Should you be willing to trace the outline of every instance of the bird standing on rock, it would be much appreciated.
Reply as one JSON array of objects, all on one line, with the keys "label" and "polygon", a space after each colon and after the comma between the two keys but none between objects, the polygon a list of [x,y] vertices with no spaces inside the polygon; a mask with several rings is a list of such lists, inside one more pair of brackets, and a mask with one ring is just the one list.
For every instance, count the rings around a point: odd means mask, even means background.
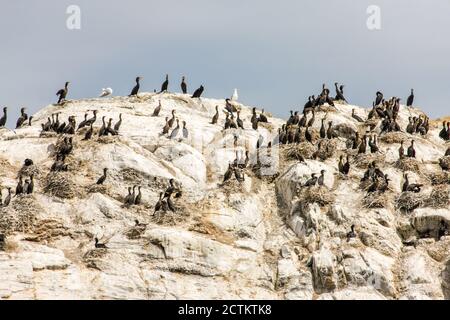
[{"label": "bird standing on rock", "polygon": [[136,84],[134,88],[132,90],[129,96],[131,97],[132,96],[137,96],[140,88],[140,80],[143,78],[139,77],[136,77]]},{"label": "bird standing on rock", "polygon": [[158,93],[162,93],[167,91],[168,89],[169,80],[168,78],[168,74],[166,74],[166,76],[165,80],[162,85],[161,87],[161,91]]},{"label": "bird standing on rock", "polygon": [[196,89],[191,97],[192,98],[200,98],[204,90],[204,88],[202,84],[198,89]]},{"label": "bird standing on rock", "polygon": [[57,104],[59,105],[60,104],[65,101],[66,97],[68,93],[68,86],[70,83],[71,82],[66,82],[64,88],[60,89],[56,94],[58,96],[59,96]]},{"label": "bird standing on rock", "polygon": [[182,92],[183,94],[187,94],[187,85],[185,81],[185,76],[182,76],[182,81],[180,87],[181,85]]},{"label": "bird standing on rock", "polygon": [[99,185],[103,184],[106,179],[107,175],[107,174],[108,169],[106,168],[104,168],[103,171],[103,175],[97,180],[96,184]]}]

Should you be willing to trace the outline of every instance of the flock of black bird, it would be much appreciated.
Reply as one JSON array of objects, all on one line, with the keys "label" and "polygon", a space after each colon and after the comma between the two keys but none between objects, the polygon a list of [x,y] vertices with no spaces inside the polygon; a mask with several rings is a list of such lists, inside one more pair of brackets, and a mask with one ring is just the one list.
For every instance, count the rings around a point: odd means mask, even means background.
[{"label": "flock of black bird", "polygon": [[[401,99],[396,97],[386,100],[381,92],[377,92],[373,106],[366,120],[356,114],[353,108],[351,115],[353,119],[368,126],[371,130],[361,137],[358,132],[336,126],[330,120],[325,126],[326,116],[322,118],[319,133],[320,138],[317,144],[317,151],[313,157],[321,150],[324,140],[330,140],[340,137],[346,138],[348,148],[355,150],[360,154],[380,152],[377,140],[377,134],[371,132],[376,126],[380,125],[380,134],[403,131],[397,122]],[[314,146],[315,142],[311,130],[316,120],[316,113],[321,106],[335,107],[335,102],[345,103],[344,85],[335,84],[335,97],[330,96],[330,91],[324,83],[319,94],[309,96],[301,114],[297,111],[290,111],[290,118],[278,130],[278,136],[266,145],[269,149],[274,145],[296,144],[307,142]],[[66,122],[60,122],[59,112],[51,115],[46,122],[41,124],[42,132],[50,132],[67,135],[58,144],[54,155],[55,160],[49,171],[67,171],[66,158],[74,151],[73,136],[80,130],[86,127],[83,140],[91,140],[94,134],[94,125],[97,121],[98,111],[93,109],[91,118],[87,113],[77,127],[75,116],[69,116]],[[366,191],[370,193],[375,191],[384,192],[388,189],[390,178],[378,168],[376,162],[370,163],[361,180],[371,182]],[[160,192],[159,199],[154,208],[154,212],[177,211],[172,198],[179,198],[182,194],[181,189],[175,186],[174,179],[169,179],[169,185],[164,192]],[[223,129],[245,129],[244,121],[240,116],[240,106],[231,99],[225,99],[225,116]],[[245,151],[245,158],[236,153],[236,159],[229,164],[223,179],[224,183],[233,177],[240,182],[245,181],[245,169],[249,163],[249,152]],[[161,135],[174,139],[181,133],[183,138],[188,138],[189,134],[185,121],[180,122],[176,115],[176,111],[172,110],[170,120],[167,116]],[[405,131],[410,134],[426,135],[429,130],[429,118],[425,116],[411,117]],[[122,121],[122,113],[114,126],[110,117],[106,123],[106,116],[101,117],[102,123],[97,136],[118,136]],[[33,174],[26,179],[20,174],[14,196],[32,193],[34,188]],[[124,206],[140,205],[142,201],[141,186],[128,187],[128,193],[124,198]],[[263,108],[259,116],[253,107],[250,121],[252,130],[258,130],[259,123],[269,123]],[[325,170],[318,174],[314,172],[302,187],[324,186]],[[339,159],[338,168],[341,175],[348,175],[351,168],[350,157],[347,153],[345,160],[342,154]],[[405,173],[402,191],[420,192],[423,185],[409,182],[408,175]],[[409,157],[415,158],[414,138],[405,152],[402,140],[399,150],[399,158]],[[70,82],[66,82],[63,88],[57,92],[57,105],[65,105]],[[32,117],[28,117],[23,107],[16,123],[16,129],[26,124],[31,125]],[[450,138],[450,122],[445,122],[438,136],[447,142]],[[138,77],[129,97],[138,96],[142,77]],[[96,185],[103,185],[107,179],[108,168],[103,168],[103,175],[98,178]],[[10,186],[7,197],[2,201],[0,189],[0,202],[2,206],[8,206],[12,196]],[[221,116],[217,105],[210,124],[217,124]],[[200,98],[204,90],[203,84],[191,94],[191,98]],[[168,92],[169,78],[167,74],[159,93]],[[7,119],[7,110],[5,106],[0,123],[0,127],[5,126]],[[187,94],[187,82],[183,76],[180,86],[183,93]],[[160,102],[151,116],[158,117],[162,107]],[[412,89],[406,105],[411,106],[414,100],[414,93]],[[95,238],[95,247],[100,248],[107,247]],[[354,225],[347,236],[348,239],[355,236]],[[24,167],[33,164],[32,159],[25,159]],[[262,148],[262,140],[258,138],[257,149]],[[450,147],[445,154],[450,156]],[[440,164],[444,170],[450,169]],[[169,133],[175,123],[175,128]]]}]

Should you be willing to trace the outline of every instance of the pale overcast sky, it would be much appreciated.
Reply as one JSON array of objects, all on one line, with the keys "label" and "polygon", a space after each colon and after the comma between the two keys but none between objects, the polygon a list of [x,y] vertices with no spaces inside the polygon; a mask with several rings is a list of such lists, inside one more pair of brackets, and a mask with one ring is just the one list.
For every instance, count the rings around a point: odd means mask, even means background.
[{"label": "pale overcast sky", "polygon": [[[21,106],[27,106],[30,114],[56,100],[55,92],[68,80],[72,82],[68,99],[97,96],[102,87],[112,87],[117,95],[128,95],[137,75],[144,76],[141,89],[148,91],[159,88],[167,72],[170,76],[169,90],[178,91],[181,75],[186,75],[191,90],[204,83],[206,97],[223,98],[231,95],[234,87],[239,89],[240,100],[244,103],[264,108],[279,116],[286,117],[289,109],[302,107],[308,95],[317,93],[324,81],[331,87],[335,80],[346,85],[345,95],[351,103],[363,106],[370,106],[378,89],[387,96],[396,95],[406,100],[411,87],[415,89],[417,105],[433,117],[437,117],[450,114],[447,102],[450,97],[450,18],[450,0],[425,0],[319,0],[297,1],[235,0],[219,1],[203,0],[165,1],[139,0],[116,1],[110,0],[35,0],[3,1],[0,13],[0,106],[8,106],[10,110],[10,124],[15,122]],[[369,5],[378,5],[381,9],[381,30],[371,31],[365,26],[368,16],[366,10]],[[66,26],[68,5],[78,5],[81,9],[81,30],[69,30]]]}]

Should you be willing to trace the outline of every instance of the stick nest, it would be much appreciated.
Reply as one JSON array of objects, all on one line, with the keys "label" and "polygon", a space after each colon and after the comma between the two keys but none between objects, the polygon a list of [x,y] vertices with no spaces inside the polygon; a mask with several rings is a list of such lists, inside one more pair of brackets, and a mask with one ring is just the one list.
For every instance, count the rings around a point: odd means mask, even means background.
[{"label": "stick nest", "polygon": [[334,202],[335,198],[334,194],[324,186],[314,186],[312,187],[303,187],[300,189],[298,194],[299,202],[305,205],[313,203],[317,203],[321,206],[325,206],[330,204]]},{"label": "stick nest", "polygon": [[396,202],[396,206],[398,209],[408,211],[408,212],[413,210],[419,207],[424,205],[425,201],[425,197],[417,193],[411,192],[407,191],[409,192],[404,192],[397,198]]},{"label": "stick nest", "polygon": [[332,140],[326,139],[322,139],[322,144],[320,150],[317,151],[316,155],[320,160],[324,161],[327,159],[332,157],[335,153],[337,149],[338,140],[336,139],[330,139]]},{"label": "stick nest", "polygon": [[444,185],[440,185],[433,187],[433,188],[427,200],[426,201],[427,206],[429,206],[435,208],[448,208],[450,204],[449,197],[449,192],[450,188],[448,186]]},{"label": "stick nest", "polygon": [[386,193],[376,192],[372,192],[370,193],[369,193],[363,198],[362,203],[364,208],[385,208],[389,202],[389,198],[387,194]]},{"label": "stick nest", "polygon": [[316,149],[311,143],[307,142],[302,142],[302,143],[290,145],[284,150],[285,158],[289,160],[293,160],[298,161],[302,159],[311,159]]},{"label": "stick nest", "polygon": [[79,191],[76,184],[74,183],[73,178],[71,174],[66,172],[49,172],[49,173],[44,180],[44,186],[43,191],[48,194],[59,198],[66,199],[71,199],[79,195]]},{"label": "stick nest", "polygon": [[8,235],[14,232],[19,232],[26,233],[31,232],[35,223],[36,218],[36,214],[43,211],[43,209],[38,203],[32,195],[20,195],[12,200],[9,206],[1,208],[0,213],[0,233]]},{"label": "stick nest", "polygon": [[385,156],[384,154],[376,153],[373,154],[371,153],[367,154],[357,154],[355,159],[354,162],[356,167],[363,169],[367,168],[369,164],[373,162],[374,161],[379,167],[383,167],[384,165],[385,160]]},{"label": "stick nest", "polygon": [[384,134],[379,137],[379,140],[387,144],[400,144],[400,143],[408,138],[406,134],[401,132],[389,132],[385,134]]},{"label": "stick nest", "polygon": [[399,159],[395,162],[394,167],[399,169],[403,171],[412,171],[421,174],[422,172],[420,167],[420,163],[414,158],[405,157],[401,159]]}]

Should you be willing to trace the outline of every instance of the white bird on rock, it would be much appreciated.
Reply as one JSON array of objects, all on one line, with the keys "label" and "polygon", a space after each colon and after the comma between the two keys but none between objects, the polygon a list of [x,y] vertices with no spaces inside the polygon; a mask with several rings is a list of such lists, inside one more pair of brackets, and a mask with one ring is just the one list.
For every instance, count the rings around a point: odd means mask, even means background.
[{"label": "white bird on rock", "polygon": [[105,97],[111,95],[113,92],[114,91],[110,88],[102,88],[102,92],[99,97]]},{"label": "white bird on rock", "polygon": [[232,101],[237,101],[238,99],[238,93],[236,88],[235,87],[233,94],[231,98]]}]

